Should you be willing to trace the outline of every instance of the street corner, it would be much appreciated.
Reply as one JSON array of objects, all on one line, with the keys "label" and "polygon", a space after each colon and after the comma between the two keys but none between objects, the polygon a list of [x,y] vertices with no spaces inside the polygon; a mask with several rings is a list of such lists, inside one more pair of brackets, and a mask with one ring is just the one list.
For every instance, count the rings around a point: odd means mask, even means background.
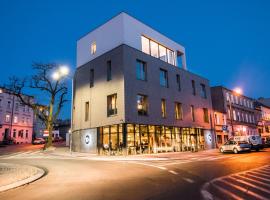
[{"label": "street corner", "polygon": [[39,179],[45,175],[45,171],[43,169],[36,167],[28,165],[23,165],[7,163],[0,163],[0,192],[1,192],[15,188],[26,184],[30,183]]}]

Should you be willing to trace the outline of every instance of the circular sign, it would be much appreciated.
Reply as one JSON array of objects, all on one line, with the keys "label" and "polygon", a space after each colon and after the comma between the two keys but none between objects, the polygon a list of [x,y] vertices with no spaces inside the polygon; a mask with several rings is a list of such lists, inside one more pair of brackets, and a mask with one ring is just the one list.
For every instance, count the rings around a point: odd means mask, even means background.
[{"label": "circular sign", "polygon": [[87,135],[85,137],[85,143],[88,145],[90,142],[90,137],[91,136]]}]

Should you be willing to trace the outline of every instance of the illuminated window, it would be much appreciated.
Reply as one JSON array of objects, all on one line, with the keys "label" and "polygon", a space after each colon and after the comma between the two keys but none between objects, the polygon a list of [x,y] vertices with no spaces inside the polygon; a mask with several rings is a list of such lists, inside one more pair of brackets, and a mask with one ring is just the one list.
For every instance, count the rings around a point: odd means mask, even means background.
[{"label": "illuminated window", "polygon": [[205,123],[209,123],[209,118],[208,109],[207,108],[203,108],[203,113],[204,121]]},{"label": "illuminated window", "polygon": [[6,122],[10,122],[10,115],[7,114],[5,117],[5,120]]},{"label": "illuminated window", "polygon": [[107,97],[107,116],[109,116],[116,115],[117,113],[117,94],[113,94],[108,96]]},{"label": "illuminated window", "polygon": [[177,102],[175,104],[175,119],[183,120],[181,119],[183,119],[183,115],[182,104]]},{"label": "illuminated window", "polygon": [[236,112],[237,111],[233,110],[233,120],[237,121],[236,120]]},{"label": "illuminated window", "polygon": [[14,116],[14,123],[18,123],[18,117],[16,116]]},{"label": "illuminated window", "polygon": [[175,65],[175,59],[174,52],[168,49],[167,49],[168,63],[173,64],[171,65]]},{"label": "illuminated window", "polygon": [[230,97],[228,92],[227,91],[226,96],[227,101],[230,101]]},{"label": "illuminated window", "polygon": [[139,80],[144,80],[145,82],[146,78],[146,63],[142,61],[138,60],[136,62],[136,78]]},{"label": "illuminated window", "polygon": [[166,101],[167,100],[163,99],[161,101],[161,108],[162,118],[166,118]]},{"label": "illuminated window", "polygon": [[89,109],[90,105],[89,107],[89,101],[87,102],[85,102],[85,121],[88,121],[89,119]]},{"label": "illuminated window", "polygon": [[159,57],[158,54],[158,44],[156,42],[152,41],[150,41],[151,55],[152,56],[158,58]]},{"label": "illuminated window", "polygon": [[147,115],[148,109],[148,105],[146,104],[148,104],[147,100],[147,96],[145,95],[138,94],[137,97],[137,110],[139,115]]},{"label": "illuminated window", "polygon": [[166,70],[162,69],[160,69],[160,85],[164,87],[168,87],[168,72]]},{"label": "illuminated window", "polygon": [[167,62],[167,55],[166,48],[163,46],[159,45],[159,58],[164,61]]},{"label": "illuminated window", "polygon": [[150,54],[150,50],[149,46],[150,42],[149,39],[143,36],[141,36],[142,44],[142,51],[147,54]]},{"label": "illuminated window", "polygon": [[96,42],[93,42],[91,45],[91,53],[92,55],[96,53]]}]

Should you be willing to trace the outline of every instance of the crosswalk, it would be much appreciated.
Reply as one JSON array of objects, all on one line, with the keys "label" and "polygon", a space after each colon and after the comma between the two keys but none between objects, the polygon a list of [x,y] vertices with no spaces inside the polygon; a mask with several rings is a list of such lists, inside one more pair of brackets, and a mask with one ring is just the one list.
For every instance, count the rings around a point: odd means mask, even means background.
[{"label": "crosswalk", "polygon": [[201,193],[204,199],[207,200],[221,199],[236,200],[242,199],[249,200],[249,199],[256,200],[270,200],[270,164],[262,167],[251,170],[230,175],[214,179],[211,181],[206,183],[202,188]]},{"label": "crosswalk", "polygon": [[198,155],[192,156],[188,156],[181,158],[174,159],[160,160],[142,160],[138,162],[138,161],[135,162],[131,161],[129,162],[133,163],[152,166],[157,167],[167,167],[175,165],[185,164],[195,162],[210,162],[223,160],[227,159],[238,158],[240,157],[237,155],[224,155],[220,154],[222,155],[208,156],[196,156]]}]

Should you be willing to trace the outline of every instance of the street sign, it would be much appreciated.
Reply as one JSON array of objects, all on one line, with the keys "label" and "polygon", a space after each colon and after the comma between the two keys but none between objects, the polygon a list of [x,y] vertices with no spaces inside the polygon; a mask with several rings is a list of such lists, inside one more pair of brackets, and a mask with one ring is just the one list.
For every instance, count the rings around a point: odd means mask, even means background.
[{"label": "street sign", "polygon": [[43,135],[44,137],[48,137],[49,135],[49,131],[48,130],[44,130]]}]

